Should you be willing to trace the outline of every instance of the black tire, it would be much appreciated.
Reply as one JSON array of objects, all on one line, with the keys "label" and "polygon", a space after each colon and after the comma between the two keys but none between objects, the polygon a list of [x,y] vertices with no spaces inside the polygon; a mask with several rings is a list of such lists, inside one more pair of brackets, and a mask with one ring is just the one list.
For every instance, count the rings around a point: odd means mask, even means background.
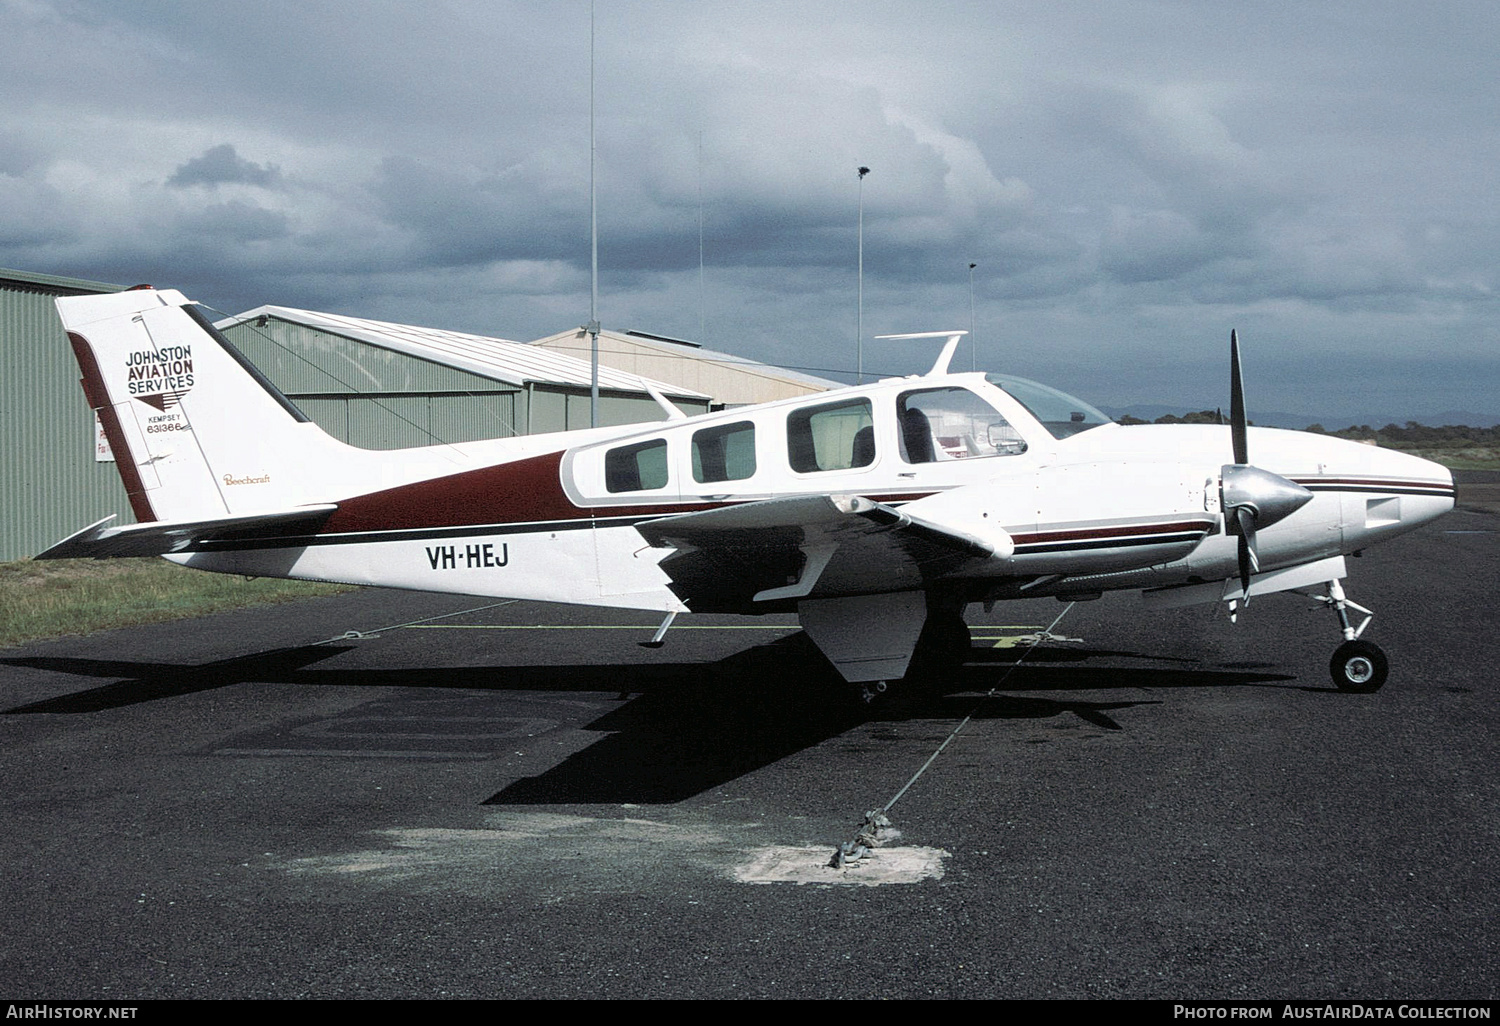
[{"label": "black tire", "polygon": [[1374,643],[1361,640],[1346,641],[1336,649],[1330,663],[1330,671],[1333,681],[1339,690],[1352,693],[1374,693],[1386,682],[1388,672],[1388,660],[1383,651]]}]

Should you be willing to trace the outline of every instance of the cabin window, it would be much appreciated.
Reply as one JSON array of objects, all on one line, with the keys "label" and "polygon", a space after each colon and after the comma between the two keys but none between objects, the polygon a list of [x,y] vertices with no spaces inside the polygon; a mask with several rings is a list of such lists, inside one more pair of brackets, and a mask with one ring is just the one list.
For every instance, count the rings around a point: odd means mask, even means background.
[{"label": "cabin window", "polygon": [[874,433],[870,400],[865,398],[851,401],[801,409],[790,414],[787,423],[789,464],[794,471],[801,473],[859,468],[872,464],[875,457]]},{"label": "cabin window", "polygon": [[901,456],[909,464],[919,464],[988,456],[1015,455],[1026,451],[1026,443],[1002,415],[976,394],[964,388],[946,387],[905,392],[898,397],[897,410]]},{"label": "cabin window", "polygon": [[743,480],[752,477],[756,470],[755,439],[754,425],[749,422],[740,422],[724,426],[704,429],[694,433],[692,440],[692,469],[694,480],[701,483]]},{"label": "cabin window", "polygon": [[649,441],[622,446],[608,450],[605,456],[606,489],[612,493],[662,489],[668,484],[667,442],[661,438]]}]

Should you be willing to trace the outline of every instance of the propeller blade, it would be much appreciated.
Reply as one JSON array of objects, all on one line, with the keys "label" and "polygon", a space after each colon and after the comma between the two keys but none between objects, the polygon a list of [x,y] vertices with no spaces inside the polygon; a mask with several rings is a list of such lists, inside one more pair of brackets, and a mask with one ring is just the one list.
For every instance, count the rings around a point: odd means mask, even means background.
[{"label": "propeller blade", "polygon": [[1248,465],[1247,422],[1245,410],[1240,355],[1236,331],[1231,329],[1231,400],[1230,421],[1234,460],[1235,464]]},{"label": "propeller blade", "polygon": [[1242,586],[1242,602],[1248,608],[1250,582],[1253,573],[1259,570],[1255,539],[1255,515],[1249,508],[1241,506],[1234,511],[1238,526],[1238,544],[1237,549],[1239,573]]}]

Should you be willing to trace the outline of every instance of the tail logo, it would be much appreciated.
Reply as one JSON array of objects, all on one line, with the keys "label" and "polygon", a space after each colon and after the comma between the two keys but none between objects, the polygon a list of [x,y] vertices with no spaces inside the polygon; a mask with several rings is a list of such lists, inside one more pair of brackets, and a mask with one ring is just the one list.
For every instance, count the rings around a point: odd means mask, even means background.
[{"label": "tail logo", "polygon": [[130,395],[162,412],[178,405],[194,384],[193,362],[191,346],[182,344],[131,352],[126,356],[127,386]]}]

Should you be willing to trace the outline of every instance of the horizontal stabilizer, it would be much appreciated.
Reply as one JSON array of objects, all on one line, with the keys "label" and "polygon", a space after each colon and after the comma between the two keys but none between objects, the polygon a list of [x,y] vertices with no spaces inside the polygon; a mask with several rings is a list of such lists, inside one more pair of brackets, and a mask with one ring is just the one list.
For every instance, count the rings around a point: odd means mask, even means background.
[{"label": "horizontal stabilizer", "polygon": [[238,515],[198,521],[159,521],[116,527],[107,526],[115,517],[107,517],[52,546],[34,558],[38,559],[143,557],[216,548],[222,543],[232,547],[245,547],[249,543],[293,538],[314,533],[338,507],[333,504],[319,504],[283,511]]}]

